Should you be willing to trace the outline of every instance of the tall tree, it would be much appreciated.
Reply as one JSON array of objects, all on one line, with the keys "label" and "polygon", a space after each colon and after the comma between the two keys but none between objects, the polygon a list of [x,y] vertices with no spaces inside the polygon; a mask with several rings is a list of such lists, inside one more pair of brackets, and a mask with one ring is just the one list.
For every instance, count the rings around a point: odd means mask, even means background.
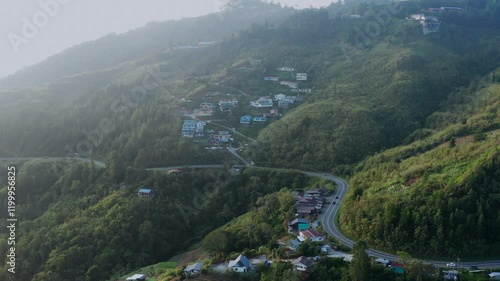
[{"label": "tall tree", "polygon": [[352,281],[363,281],[370,280],[372,270],[369,255],[366,253],[366,249],[368,249],[367,243],[364,241],[359,241],[354,245],[353,250],[354,256],[353,260],[350,265],[349,272]]}]

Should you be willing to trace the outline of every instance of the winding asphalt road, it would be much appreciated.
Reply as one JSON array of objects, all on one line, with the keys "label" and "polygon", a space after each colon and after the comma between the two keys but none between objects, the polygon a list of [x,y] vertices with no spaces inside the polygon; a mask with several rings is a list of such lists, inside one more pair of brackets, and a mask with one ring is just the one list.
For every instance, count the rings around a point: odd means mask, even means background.
[{"label": "winding asphalt road", "polygon": [[[327,208],[321,219],[324,230],[342,244],[352,248],[355,243],[354,241],[344,236],[335,223],[335,218],[346,195],[348,190],[348,183],[343,179],[330,174],[320,173],[313,173],[302,171],[302,173],[312,176],[319,177],[329,180],[334,181],[338,186],[333,197],[334,198],[338,197],[338,199],[333,199],[329,206]],[[447,263],[452,262],[456,264],[456,268],[458,267],[467,269],[473,266],[486,269],[500,267],[500,261],[496,260],[490,261],[466,262],[459,262],[456,260],[452,259],[449,261],[421,260],[425,263],[429,263],[437,267],[447,267]],[[371,248],[367,250],[368,255],[393,261],[401,260],[398,256]],[[454,269],[451,266],[450,269]]]},{"label": "winding asphalt road", "polygon": [[[334,181],[338,187],[333,195],[333,200],[328,206],[321,218],[321,220],[324,230],[342,244],[352,248],[355,242],[342,234],[335,223],[335,218],[348,191],[348,184],[345,179],[326,173],[311,172],[298,170],[300,172],[309,176],[322,178],[327,180]],[[483,269],[500,268],[500,260],[469,262],[458,262],[450,258],[450,261],[444,261],[422,260],[423,262],[432,264],[436,267],[446,267],[447,262],[452,262],[461,268],[468,268],[472,266],[476,266]],[[37,159],[58,160],[75,160],[90,163],[92,160],[86,158],[58,157],[20,157],[18,158],[0,158],[0,161],[17,162]],[[191,165],[151,168],[146,170],[155,171],[165,171],[187,167],[195,169],[214,168],[220,168],[224,165]],[[367,250],[368,255],[379,258],[395,261],[400,260],[398,256],[371,248]],[[229,149],[229,152],[249,166],[248,162],[239,155],[235,149]],[[105,162],[93,160],[97,166],[105,167]],[[279,168],[261,167],[253,166],[257,168],[276,169]]]}]

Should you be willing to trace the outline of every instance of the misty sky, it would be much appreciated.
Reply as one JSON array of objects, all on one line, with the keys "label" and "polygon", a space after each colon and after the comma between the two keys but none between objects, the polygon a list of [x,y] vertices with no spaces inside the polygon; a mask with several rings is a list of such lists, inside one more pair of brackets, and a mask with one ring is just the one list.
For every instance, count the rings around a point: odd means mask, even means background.
[{"label": "misty sky", "polygon": [[[144,25],[149,22],[197,16],[217,12],[221,4],[230,0],[96,0],[3,0],[0,12],[0,77],[10,74],[22,68],[36,63],[71,46],[86,41],[96,39],[110,32],[121,33]],[[311,6],[316,7],[329,5],[332,0],[279,0],[280,4],[302,8]],[[30,23],[34,24],[35,30],[27,28],[23,31]],[[46,9],[42,7],[42,3],[49,4]],[[25,20],[30,22],[26,25]]]}]

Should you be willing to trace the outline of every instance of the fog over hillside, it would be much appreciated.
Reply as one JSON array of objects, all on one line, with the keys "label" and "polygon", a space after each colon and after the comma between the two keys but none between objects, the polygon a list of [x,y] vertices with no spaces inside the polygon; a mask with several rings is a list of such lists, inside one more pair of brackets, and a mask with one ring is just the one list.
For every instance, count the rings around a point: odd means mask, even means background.
[{"label": "fog over hillside", "polygon": [[[128,0],[117,2],[108,0],[102,1],[93,0],[85,1],[57,0],[23,1],[7,0],[2,3],[4,9],[0,10],[0,34],[2,38],[0,42],[0,77],[4,77],[26,66],[32,65],[67,48],[85,41],[93,40],[112,32],[122,33],[144,25],[152,21],[162,21],[187,17],[192,17],[219,12],[225,4],[237,5],[241,0],[196,0],[174,1],[151,0],[144,3],[140,1]],[[293,6],[297,8],[324,6],[330,4],[331,0],[310,0],[306,1],[294,0],[278,1],[283,5]]]}]

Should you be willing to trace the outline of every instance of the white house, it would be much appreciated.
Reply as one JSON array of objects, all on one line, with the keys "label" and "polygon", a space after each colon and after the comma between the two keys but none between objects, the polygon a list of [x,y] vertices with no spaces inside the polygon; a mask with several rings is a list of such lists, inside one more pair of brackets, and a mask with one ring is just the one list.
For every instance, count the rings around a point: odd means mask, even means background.
[{"label": "white house", "polygon": [[294,89],[298,88],[298,83],[289,81],[282,81],[281,80],[280,85],[285,85],[289,87],[290,88]]},{"label": "white house", "polygon": [[302,242],[309,238],[312,242],[320,242],[324,240],[324,238],[321,234],[316,231],[312,229],[307,229],[309,230],[303,230],[299,232],[299,236],[297,236],[297,239]]},{"label": "white house", "polygon": [[490,272],[492,273],[488,274],[489,278],[493,280],[500,280],[500,272]]},{"label": "white house", "polygon": [[234,260],[230,260],[228,267],[228,269],[237,272],[247,272],[250,270],[251,266],[251,262],[246,257],[241,254]]},{"label": "white house", "polygon": [[232,138],[231,134],[227,131],[219,131],[218,134],[214,134],[214,138],[217,142],[221,142],[226,143],[231,141],[232,139]]},{"label": "white house", "polygon": [[296,270],[301,271],[305,271],[314,264],[314,260],[313,258],[301,256],[301,257],[298,258],[292,261],[292,264]]},{"label": "white house", "polygon": [[273,100],[267,97],[262,97],[255,101],[251,101],[251,106],[257,108],[264,108],[273,107]]},{"label": "white house", "polygon": [[127,278],[126,280],[129,281],[145,281],[146,279],[146,275],[142,274],[135,274],[132,276]]},{"label": "white house", "polygon": [[185,273],[192,276],[197,274],[200,273],[204,265],[203,263],[199,262],[198,263],[192,264],[187,266],[183,271]]},{"label": "white house", "polygon": [[299,81],[306,81],[307,79],[307,73],[297,73],[296,76],[296,80]]},{"label": "white house", "polygon": [[286,97],[286,95],[282,94],[278,94],[274,96],[274,100],[277,101],[284,100]]}]

